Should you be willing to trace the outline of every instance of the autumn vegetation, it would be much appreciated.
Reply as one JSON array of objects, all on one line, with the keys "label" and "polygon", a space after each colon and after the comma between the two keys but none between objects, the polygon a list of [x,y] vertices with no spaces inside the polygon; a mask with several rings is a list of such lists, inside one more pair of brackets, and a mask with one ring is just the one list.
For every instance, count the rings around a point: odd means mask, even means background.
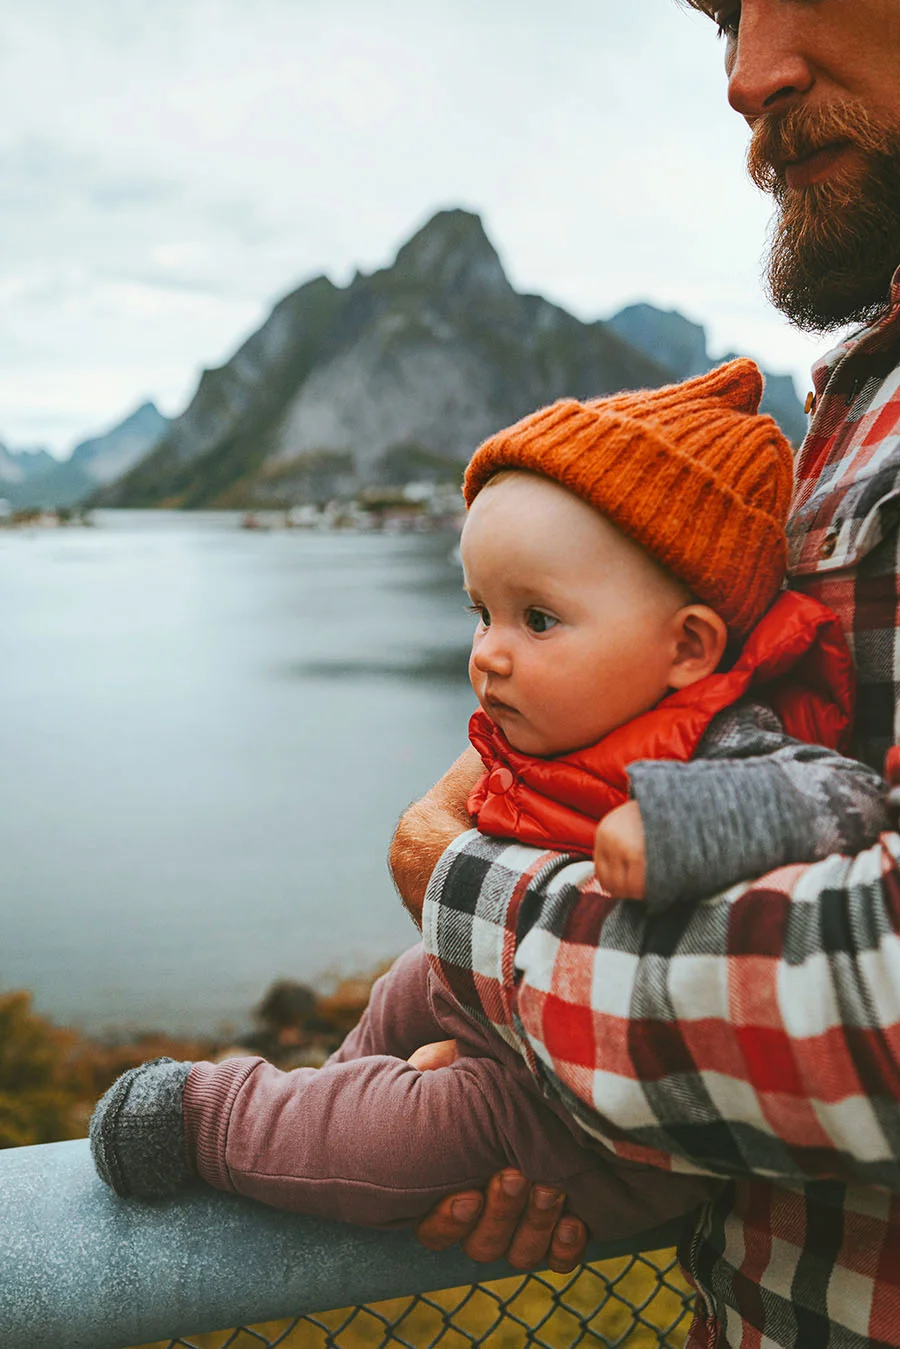
[{"label": "autumn vegetation", "polygon": [[322,1063],[361,1016],[375,975],[345,979],[328,996],[309,992],[289,1021],[266,997],[258,1009],[255,1030],[238,1043],[206,1039],[178,1039],[152,1031],[134,1038],[98,1040],[57,1026],[34,1011],[29,991],[0,992],[0,1148],[47,1143],[86,1136],[93,1104],[123,1071],[150,1058],[167,1055],[177,1059],[223,1058],[238,1053],[260,1053],[282,1067]]}]

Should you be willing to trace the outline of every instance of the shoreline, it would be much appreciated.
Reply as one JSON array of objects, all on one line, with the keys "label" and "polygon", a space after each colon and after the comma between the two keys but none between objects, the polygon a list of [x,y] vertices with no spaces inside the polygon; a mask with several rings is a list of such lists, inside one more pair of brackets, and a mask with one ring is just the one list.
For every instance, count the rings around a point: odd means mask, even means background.
[{"label": "shoreline", "polygon": [[368,974],[344,978],[327,994],[292,980],[275,980],[256,1007],[248,1010],[254,1028],[239,1037],[175,1036],[152,1030],[93,1036],[55,1023],[33,1010],[30,990],[0,991],[0,1093],[11,1105],[0,1119],[0,1149],[86,1137],[94,1104],[122,1073],[149,1059],[165,1056],[183,1060],[222,1059],[258,1054],[284,1070],[305,1066],[320,1067],[357,1023],[367,1003],[373,982],[392,962],[386,962]]}]

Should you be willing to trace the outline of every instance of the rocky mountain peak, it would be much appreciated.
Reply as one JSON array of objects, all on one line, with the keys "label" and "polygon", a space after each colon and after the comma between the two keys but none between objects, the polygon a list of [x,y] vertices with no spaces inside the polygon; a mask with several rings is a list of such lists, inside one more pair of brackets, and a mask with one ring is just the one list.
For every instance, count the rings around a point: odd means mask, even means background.
[{"label": "rocky mountain peak", "polygon": [[506,296],[514,293],[495,249],[486,234],[481,219],[477,214],[458,209],[439,211],[399,250],[393,270],[394,276],[399,280],[450,293],[457,297],[491,294]]},{"label": "rocky mountain peak", "polygon": [[176,503],[185,507],[283,507],[350,497],[363,488],[416,481],[455,482],[475,445],[502,426],[561,396],[591,397],[624,389],[654,387],[684,376],[680,367],[708,363],[704,329],[678,315],[638,305],[611,323],[585,323],[549,301],[514,290],[477,214],[456,208],[437,213],[398,252],[395,263],[339,289],[322,276],[292,291],[222,367],[203,375],[192,402],[151,451],[126,474],[93,495],[94,504],[136,506]]}]

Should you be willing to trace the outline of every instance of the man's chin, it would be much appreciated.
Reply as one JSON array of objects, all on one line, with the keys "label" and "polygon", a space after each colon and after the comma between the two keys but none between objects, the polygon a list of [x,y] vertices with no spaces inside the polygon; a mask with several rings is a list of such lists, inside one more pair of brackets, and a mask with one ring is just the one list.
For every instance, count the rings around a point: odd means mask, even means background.
[{"label": "man's chin", "polygon": [[888,304],[891,279],[900,259],[900,126],[876,119],[860,101],[848,98],[812,103],[805,100],[785,110],[755,118],[747,160],[749,176],[760,189],[772,195],[778,208],[767,267],[768,289],[775,305],[797,326],[812,331],[827,331],[849,322],[870,319]]},{"label": "man's chin", "polygon": [[861,298],[856,287],[849,280],[846,289],[840,284],[840,278],[834,278],[834,282],[826,286],[820,284],[808,285],[769,282],[769,294],[773,304],[798,330],[814,335],[826,335],[849,325],[868,325],[883,316],[890,307],[890,286],[888,282],[874,297]]},{"label": "man's chin", "polygon": [[842,172],[836,179],[782,191],[779,195],[780,213],[774,228],[765,272],[771,301],[794,325],[806,332],[825,333],[852,322],[869,322],[889,306],[891,280],[900,260],[900,190],[882,191],[873,199],[866,176]]}]

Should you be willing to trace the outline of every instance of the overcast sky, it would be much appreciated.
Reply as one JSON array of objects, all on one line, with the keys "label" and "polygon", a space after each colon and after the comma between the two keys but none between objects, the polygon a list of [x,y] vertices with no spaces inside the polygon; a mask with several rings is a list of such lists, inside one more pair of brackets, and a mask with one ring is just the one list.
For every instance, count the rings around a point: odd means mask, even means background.
[{"label": "overcast sky", "polygon": [[339,283],[391,261],[399,245],[437,209],[458,204],[479,212],[516,288],[543,293],[585,319],[606,317],[624,304],[643,298],[707,324],[713,355],[735,347],[795,376],[803,396],[810,359],[829,344],[796,335],[764,300],[759,278],[769,207],[747,180],[743,165],[747,129],[725,103],[722,51],[709,21],[666,0],[232,0],[29,0],[0,13],[0,439],[15,447],[44,443],[60,454],[152,396],[167,415],[183,410],[203,367],[223,362],[285,292],[321,271]]}]

